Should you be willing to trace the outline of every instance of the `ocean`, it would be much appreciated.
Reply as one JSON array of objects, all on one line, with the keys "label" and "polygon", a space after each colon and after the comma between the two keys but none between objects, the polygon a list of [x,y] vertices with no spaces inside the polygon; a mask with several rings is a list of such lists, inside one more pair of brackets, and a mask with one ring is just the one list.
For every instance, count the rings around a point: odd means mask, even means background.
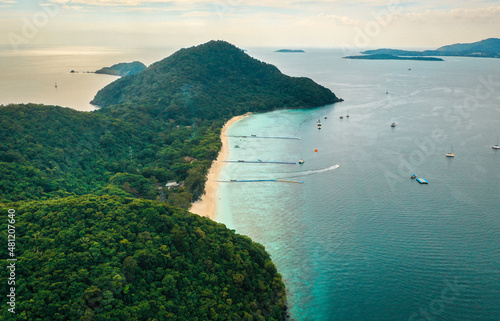
[{"label": "ocean", "polygon": [[[319,108],[272,111],[246,117],[229,128],[229,134],[248,138],[229,138],[229,160],[263,160],[262,164],[228,163],[222,170],[219,180],[275,179],[295,182],[221,182],[217,191],[216,220],[264,245],[281,273],[288,291],[289,311],[291,320],[498,320],[500,310],[500,151],[491,149],[500,135],[500,59],[446,57],[444,62],[346,60],[341,50],[307,49],[305,53],[274,53],[274,49],[248,48],[248,55],[275,65],[284,73],[293,76],[306,76],[334,91],[344,102]],[[87,73],[119,62],[139,60],[148,65],[172,53],[174,49],[58,48],[29,48],[15,55],[7,48],[0,48],[0,105],[14,102],[56,104],[84,111],[94,109],[89,103],[97,91],[117,77]],[[409,177],[413,174],[428,180],[429,185],[421,185]],[[304,164],[269,164],[265,161],[296,162],[304,158]],[[301,139],[258,138],[250,136],[297,137]],[[444,157],[452,150],[456,157]],[[316,127],[318,119],[322,124],[321,130]]]},{"label": "ocean", "polygon": [[144,49],[95,47],[42,47],[38,46],[26,47],[14,51],[11,46],[0,46],[0,104],[19,103],[42,103],[48,105],[56,105],[71,108],[82,111],[91,111],[97,108],[89,103],[98,91],[119,77],[115,76],[92,73],[97,70],[121,62],[131,62],[135,60],[140,60],[147,65],[167,57],[174,52],[175,48],[148,48]]},{"label": "ocean", "polygon": [[[259,59],[276,65],[286,74],[309,77],[333,90],[344,102],[325,107],[305,110],[284,110],[252,115],[234,124],[229,131],[229,135],[285,136],[302,138],[298,140],[246,138],[230,138],[229,160],[306,161],[301,165],[248,164],[227,164],[221,172],[221,180],[242,179],[281,179],[303,181],[303,184],[279,182],[219,183],[216,219],[263,244],[270,253],[287,285],[291,319],[299,320],[498,320],[500,313],[500,152],[492,149],[500,132],[500,60],[447,57],[444,62],[345,60],[340,51],[308,50],[303,54],[277,53],[261,50],[248,53]],[[409,177],[413,174],[428,179],[429,185],[421,185]],[[455,158],[444,157],[450,151],[454,152]],[[316,124],[318,119],[323,124],[320,131]]]}]

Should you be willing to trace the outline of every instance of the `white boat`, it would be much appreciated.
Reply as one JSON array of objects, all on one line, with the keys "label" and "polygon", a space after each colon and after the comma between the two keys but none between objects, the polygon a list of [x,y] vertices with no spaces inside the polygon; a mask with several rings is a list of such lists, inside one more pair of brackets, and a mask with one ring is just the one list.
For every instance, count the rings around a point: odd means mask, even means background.
[{"label": "white boat", "polygon": [[300,164],[304,164],[305,161],[302,159],[301,159],[297,162]]},{"label": "white boat", "polygon": [[492,149],[500,149],[499,143],[498,140],[498,136],[497,138],[497,144],[492,146]]},{"label": "white boat", "polygon": [[452,146],[451,145],[450,152],[445,154],[446,157],[455,157]]}]

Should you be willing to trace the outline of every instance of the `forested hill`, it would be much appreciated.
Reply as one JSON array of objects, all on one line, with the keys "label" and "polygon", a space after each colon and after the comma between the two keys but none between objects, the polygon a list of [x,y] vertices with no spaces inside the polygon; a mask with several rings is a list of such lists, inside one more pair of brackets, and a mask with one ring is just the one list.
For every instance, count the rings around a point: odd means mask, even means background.
[{"label": "forested hill", "polygon": [[[43,199],[92,193],[119,195],[150,199],[162,199],[173,205],[186,208],[203,193],[207,170],[217,155],[221,145],[219,136],[223,121],[199,122],[190,126],[179,126],[175,123],[156,120],[139,109],[120,114],[120,118],[93,112],[81,112],[62,107],[30,104],[0,106],[0,202]],[[164,187],[167,181],[185,182],[180,188],[168,189]]]},{"label": "forested hill", "polygon": [[317,84],[309,78],[297,78],[284,75],[274,66],[252,58],[242,50],[224,41],[211,41],[198,46],[180,50],[172,55],[152,65],[140,73],[119,79],[100,90],[91,103],[103,107],[120,104],[138,106],[143,106],[150,114],[163,119],[174,119],[188,123],[195,119],[214,119],[225,118],[251,111],[264,111],[280,108],[315,107],[342,101],[328,89]]},{"label": "forested hill", "polygon": [[[9,312],[5,299],[0,314],[0,320],[111,320],[122,321],[141,320],[148,321],[171,320],[185,321],[200,320],[283,320],[286,309],[285,289],[281,279],[263,246],[253,242],[247,237],[238,235],[224,226],[202,217],[152,201],[111,196],[82,196],[60,199],[12,204],[8,207],[0,205],[0,211],[5,214],[1,224],[2,236],[7,240],[8,208],[15,208],[16,254],[15,284],[9,283],[9,288],[15,287],[15,314]],[[10,271],[4,262],[0,282],[7,285]],[[2,294],[8,295],[6,285]],[[6,246],[3,257],[8,257]]]}]

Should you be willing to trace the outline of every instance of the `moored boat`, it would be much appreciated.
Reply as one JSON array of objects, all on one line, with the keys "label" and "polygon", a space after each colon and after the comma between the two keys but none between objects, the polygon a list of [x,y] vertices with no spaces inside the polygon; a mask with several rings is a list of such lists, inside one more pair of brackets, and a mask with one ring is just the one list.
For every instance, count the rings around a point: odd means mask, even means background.
[{"label": "moored boat", "polygon": [[500,149],[499,143],[498,140],[498,136],[497,138],[497,144],[492,146],[492,149]]},{"label": "moored boat", "polygon": [[446,157],[455,157],[453,150],[453,148],[451,145],[450,152],[445,154]]},{"label": "moored boat", "polygon": [[421,184],[428,184],[428,181],[426,179],[422,178],[416,178],[416,181],[420,183]]}]

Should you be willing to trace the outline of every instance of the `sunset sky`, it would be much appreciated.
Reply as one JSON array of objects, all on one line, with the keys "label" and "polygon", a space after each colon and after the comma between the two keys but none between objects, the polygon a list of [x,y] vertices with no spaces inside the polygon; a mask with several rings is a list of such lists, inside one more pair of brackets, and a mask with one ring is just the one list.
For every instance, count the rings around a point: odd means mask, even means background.
[{"label": "sunset sky", "polygon": [[307,47],[396,47],[400,48],[417,47],[433,48],[452,43],[478,41],[486,38],[500,37],[500,0],[429,0],[409,2],[373,0],[323,0],[313,1],[279,0],[186,0],[182,1],[148,0],[0,0],[0,15],[1,45],[10,45],[20,47],[32,45],[159,46],[169,45],[180,46],[195,45],[213,39],[223,39],[240,46]]}]

